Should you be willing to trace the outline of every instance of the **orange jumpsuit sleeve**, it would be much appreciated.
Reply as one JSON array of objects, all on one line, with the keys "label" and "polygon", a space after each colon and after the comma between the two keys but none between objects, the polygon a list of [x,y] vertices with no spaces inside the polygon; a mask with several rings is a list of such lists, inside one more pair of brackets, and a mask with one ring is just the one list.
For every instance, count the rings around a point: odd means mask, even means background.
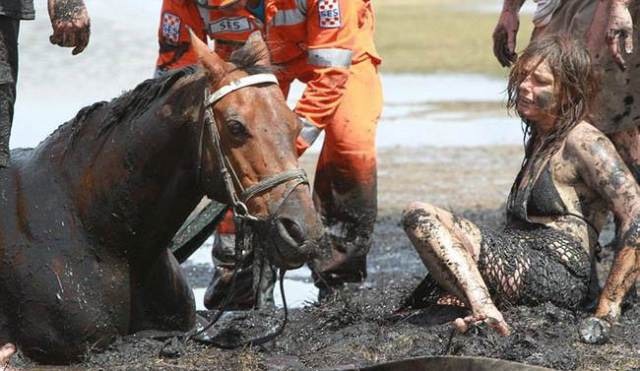
[{"label": "orange jumpsuit sleeve", "polygon": [[197,57],[190,45],[190,41],[189,28],[191,28],[198,37],[205,42],[207,42],[204,23],[197,8],[195,2],[188,0],[163,0],[158,33],[159,47],[159,53],[156,64],[156,76],[160,75],[168,70],[175,69],[188,65],[193,64],[197,62]]},{"label": "orange jumpsuit sleeve", "polygon": [[307,86],[295,109],[296,113],[310,121],[319,128],[326,126],[325,119],[333,114],[341,101],[349,75],[349,70],[352,61],[355,35],[358,30],[358,22],[357,5],[360,1],[350,0],[307,0],[307,61],[311,69],[311,78],[307,80]]}]

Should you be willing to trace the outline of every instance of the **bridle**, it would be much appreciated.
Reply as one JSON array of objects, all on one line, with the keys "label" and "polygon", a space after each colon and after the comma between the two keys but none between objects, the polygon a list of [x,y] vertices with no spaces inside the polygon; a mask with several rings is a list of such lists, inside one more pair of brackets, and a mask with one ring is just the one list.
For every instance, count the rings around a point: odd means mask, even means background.
[{"label": "bridle", "polygon": [[[224,182],[227,196],[234,213],[234,222],[237,230],[235,252],[237,263],[245,258],[251,251],[252,230],[258,230],[267,233],[277,230],[277,217],[281,207],[295,189],[302,184],[309,184],[308,178],[304,170],[299,168],[287,170],[267,177],[246,189],[243,186],[227,155],[223,152],[220,134],[213,111],[213,107],[226,96],[242,88],[264,84],[279,84],[277,79],[273,74],[266,73],[246,76],[233,81],[210,94],[206,89],[204,103],[205,107],[203,127],[209,132],[214,150],[218,158],[219,170]],[[258,195],[288,182],[287,187],[279,201],[273,205],[268,206],[268,215],[265,219],[251,214],[248,209],[247,202]],[[201,145],[205,139],[201,138]],[[239,195],[236,189],[240,190]]]},{"label": "bridle", "polygon": [[[242,185],[237,174],[227,156],[222,149],[220,134],[212,108],[225,96],[242,88],[264,84],[278,84],[278,79],[272,74],[265,73],[246,76],[233,81],[210,94],[207,88],[205,92],[203,129],[201,133],[199,154],[198,179],[201,175],[202,157],[205,130],[210,134],[212,146],[218,159],[219,169],[223,179],[227,195],[234,213],[234,220],[236,228],[236,241],[235,252],[236,268],[233,273],[228,295],[222,306],[223,309],[228,303],[234,289],[237,273],[252,251],[253,228],[268,228],[275,225],[277,215],[284,202],[297,187],[302,184],[309,184],[308,178],[304,170],[299,168],[287,170],[267,177],[246,189]],[[287,314],[286,299],[284,295],[283,281],[285,270],[280,271],[280,286],[285,314],[283,324],[273,333],[250,341],[232,345],[221,344],[209,339],[204,339],[200,336],[214,324],[224,314],[224,309],[220,310],[205,327],[188,336],[202,342],[222,348],[234,348],[248,344],[255,345],[262,344],[273,339],[283,331],[287,321]],[[247,202],[258,195],[285,183],[289,183],[280,200],[273,206],[269,206],[267,218],[261,218],[250,213],[247,206]]]},{"label": "bridle", "polygon": [[[242,185],[236,173],[227,156],[222,149],[220,135],[213,112],[213,106],[223,98],[229,94],[243,88],[263,84],[278,84],[277,78],[272,74],[256,74],[243,77],[233,81],[210,94],[205,90],[205,106],[204,129],[209,130],[212,140],[212,145],[219,160],[219,169],[224,181],[226,192],[236,216],[249,221],[256,222],[262,220],[250,213],[246,204],[250,199],[279,185],[291,181],[295,181],[288,188],[277,207],[269,213],[278,211],[282,203],[299,184],[308,184],[308,178],[303,169],[297,168],[284,171],[266,178],[246,189]],[[240,196],[236,190],[236,185],[241,191]]]}]

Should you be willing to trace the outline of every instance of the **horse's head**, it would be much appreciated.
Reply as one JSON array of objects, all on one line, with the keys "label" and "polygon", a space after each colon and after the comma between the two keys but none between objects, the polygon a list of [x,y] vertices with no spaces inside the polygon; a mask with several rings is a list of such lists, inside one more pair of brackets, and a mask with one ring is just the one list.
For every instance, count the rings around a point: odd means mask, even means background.
[{"label": "horse's head", "polygon": [[210,197],[220,199],[220,173],[229,172],[224,186],[226,190],[223,201],[233,205],[236,213],[247,220],[254,219],[263,238],[269,240],[267,252],[273,263],[282,268],[292,268],[300,266],[310,258],[323,230],[321,222],[314,208],[305,174],[298,167],[295,141],[300,129],[296,115],[287,107],[284,97],[273,75],[266,46],[259,34],[255,33],[244,46],[232,55],[230,62],[226,62],[208,49],[207,45],[192,35],[192,44],[201,62],[208,74],[210,83],[205,110],[205,117],[214,116],[211,125],[205,125],[202,175],[204,190]]}]

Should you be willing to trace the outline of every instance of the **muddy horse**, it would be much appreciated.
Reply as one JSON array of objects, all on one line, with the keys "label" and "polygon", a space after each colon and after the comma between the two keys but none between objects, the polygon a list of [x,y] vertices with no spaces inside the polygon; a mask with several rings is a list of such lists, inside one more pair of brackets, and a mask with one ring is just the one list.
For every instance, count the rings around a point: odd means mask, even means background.
[{"label": "muddy horse", "polygon": [[[0,344],[13,343],[28,357],[43,363],[68,363],[79,359],[87,350],[104,348],[117,336],[148,329],[189,331],[195,324],[194,296],[174,257],[166,247],[177,230],[203,196],[234,205],[267,227],[261,229],[272,243],[267,252],[279,268],[295,268],[307,261],[322,230],[304,177],[298,167],[294,143],[299,130],[296,116],[289,110],[272,74],[265,44],[256,35],[226,63],[196,39],[191,42],[200,59],[200,66],[186,68],[154,80],[149,80],[108,103],[102,101],[80,111],[76,117],[59,128],[34,149],[14,151],[11,167],[0,172],[0,283],[1,287]],[[222,169],[233,176],[223,178]],[[216,120],[204,120],[209,114]]]}]

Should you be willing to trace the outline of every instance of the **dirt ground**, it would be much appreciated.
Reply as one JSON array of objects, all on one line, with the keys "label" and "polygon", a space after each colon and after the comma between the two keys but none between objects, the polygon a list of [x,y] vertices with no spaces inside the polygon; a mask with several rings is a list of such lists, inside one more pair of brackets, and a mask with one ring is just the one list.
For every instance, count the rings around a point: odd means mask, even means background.
[{"label": "dirt ground", "polygon": [[[400,318],[391,317],[398,304],[423,278],[425,270],[399,225],[401,209],[411,200],[422,200],[448,208],[474,221],[499,227],[503,219],[503,203],[521,160],[521,149],[516,147],[492,147],[488,148],[446,148],[394,149],[381,151],[379,155],[379,193],[380,213],[375,232],[375,242],[368,261],[370,273],[365,285],[350,288],[332,300],[321,305],[311,303],[306,307],[290,311],[289,322],[283,334],[274,341],[263,346],[228,351],[189,342],[185,345],[175,340],[160,340],[130,336],[118,340],[105,352],[88,355],[84,363],[77,366],[98,369],[153,369],[252,370],[323,370],[350,369],[418,356],[452,355],[485,356],[566,370],[640,369],[640,304],[631,307],[624,313],[611,342],[602,346],[585,345],[578,340],[577,325],[587,313],[574,313],[550,305],[504,308],[504,314],[513,331],[512,336],[501,338],[483,326],[472,329],[468,334],[453,334],[448,321],[461,314],[444,307],[435,307],[415,312]],[[264,333],[279,321],[282,311],[242,313],[221,320],[216,326],[224,330],[226,336],[253,336]],[[208,280],[208,267],[185,267],[193,281]],[[312,156],[303,160],[304,166],[311,172],[313,160]],[[604,243],[613,236],[610,230],[601,238]],[[159,356],[163,348],[174,356]],[[612,253],[607,251],[604,261],[610,261]]]}]

